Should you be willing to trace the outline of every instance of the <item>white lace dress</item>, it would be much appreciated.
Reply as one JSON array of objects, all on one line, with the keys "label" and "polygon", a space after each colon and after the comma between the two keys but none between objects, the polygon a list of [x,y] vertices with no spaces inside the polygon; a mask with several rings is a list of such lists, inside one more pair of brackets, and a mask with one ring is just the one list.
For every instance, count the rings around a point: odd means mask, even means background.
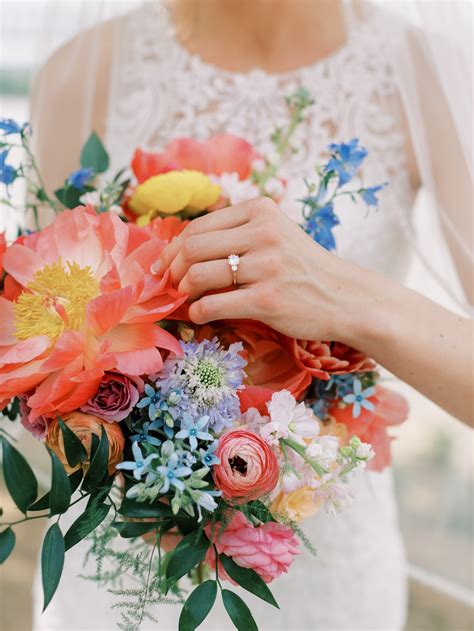
[{"label": "white lace dress", "polygon": [[[350,24],[348,42],[338,51],[322,61],[285,74],[269,74],[258,69],[243,74],[224,71],[188,53],[177,40],[165,9],[158,3],[149,3],[129,17],[121,42],[121,58],[116,65],[112,80],[106,142],[116,168],[126,165],[135,146],[157,151],[175,137],[188,136],[200,139],[222,131],[241,135],[265,153],[271,148],[269,138],[274,125],[287,119],[283,97],[301,85],[309,89],[316,100],[307,126],[301,126],[296,144],[302,149],[286,165],[284,173],[291,185],[283,208],[297,220],[300,206],[293,201],[300,195],[303,176],[311,177],[314,164],[320,160],[329,142],[359,137],[370,152],[363,177],[367,185],[390,181],[379,210],[368,213],[350,203],[339,211],[342,223],[335,231],[340,256],[402,281],[408,266],[410,252],[402,225],[409,217],[414,197],[406,170],[401,114],[389,64],[382,54],[390,31],[381,13],[362,24]],[[406,610],[405,561],[390,470],[380,474],[363,474],[356,489],[356,501],[340,516],[334,517],[321,512],[305,522],[303,528],[318,550],[317,559],[306,553],[297,558],[289,573],[271,586],[282,610],[278,611],[246,593],[242,595],[249,604],[261,629],[394,631],[403,628]],[[81,571],[85,546],[80,544],[68,552],[63,577],[57,594],[44,615],[40,616],[40,583],[37,579],[37,602],[36,629],[113,630],[120,615],[111,608],[114,597],[77,576]],[[179,607],[161,606],[156,611],[160,630],[176,630]],[[220,605],[201,628],[222,630],[234,628]],[[156,629],[156,625],[144,624],[143,629]]]}]

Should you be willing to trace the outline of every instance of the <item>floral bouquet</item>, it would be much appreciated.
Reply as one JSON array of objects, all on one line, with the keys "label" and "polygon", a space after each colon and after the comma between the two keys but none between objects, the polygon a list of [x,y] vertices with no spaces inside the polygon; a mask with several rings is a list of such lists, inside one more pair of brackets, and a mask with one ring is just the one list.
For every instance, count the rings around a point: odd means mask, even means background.
[{"label": "floral bouquet", "polygon": [[[179,630],[191,631],[201,624],[213,606],[219,589],[230,618],[239,631],[258,628],[244,600],[224,584],[239,585],[277,608],[268,584],[288,571],[302,544],[313,550],[298,524],[320,508],[337,513],[352,499],[351,480],[365,466],[379,471],[391,462],[387,426],[402,422],[408,413],[404,400],[382,387],[374,361],[339,342],[294,340],[256,321],[229,320],[198,326],[189,319],[186,298],[171,283],[168,269],[155,274],[152,266],[164,248],[195,216],[262,194],[281,201],[287,184],[277,173],[291,147],[292,134],[312,102],[305,90],[288,97],[289,125],[274,132],[275,156],[263,157],[245,140],[228,135],[215,136],[204,142],[178,138],[157,155],[136,150],[130,179],[123,170],[111,179],[98,176],[108,171],[109,158],[97,135],[92,135],[82,151],[81,166],[51,198],[45,190],[29,144],[29,129],[8,120],[1,121],[2,145],[0,176],[7,193],[17,178],[28,180],[28,206],[38,220],[45,204],[57,213],[51,225],[33,232],[23,231],[13,243],[0,242],[0,408],[11,421],[18,419],[47,448],[51,461],[50,491],[38,498],[38,479],[4,427],[0,426],[4,477],[8,491],[24,517],[0,526],[0,561],[7,559],[15,544],[14,526],[41,516],[52,520],[42,547],[44,607],[50,603],[60,579],[66,552],[87,536],[98,565],[94,579],[109,585],[120,601],[125,628],[138,627],[155,602],[182,602]],[[336,204],[338,196],[350,194],[375,207],[380,186],[349,188],[368,152],[355,140],[330,146],[328,163],[317,168],[302,203],[302,228],[324,247],[335,250]],[[16,169],[8,163],[9,149],[17,143],[25,148],[26,164]],[[82,512],[64,533],[59,518],[76,504]],[[121,580],[127,572],[142,582],[137,590],[124,589]],[[179,580],[188,575],[196,587],[187,595]],[[110,542],[117,537],[127,540],[125,548],[116,552]],[[173,533],[177,545],[165,554],[166,542]]]}]

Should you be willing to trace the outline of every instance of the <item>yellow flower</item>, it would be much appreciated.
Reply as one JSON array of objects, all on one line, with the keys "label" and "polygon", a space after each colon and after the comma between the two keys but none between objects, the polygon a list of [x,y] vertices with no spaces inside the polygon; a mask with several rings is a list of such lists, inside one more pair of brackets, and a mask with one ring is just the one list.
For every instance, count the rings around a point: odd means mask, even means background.
[{"label": "yellow flower", "polygon": [[275,514],[283,514],[293,520],[298,522],[314,514],[318,508],[318,504],[313,499],[314,490],[307,486],[304,486],[294,491],[287,493],[280,491],[270,506],[270,511]]},{"label": "yellow flower", "polygon": [[150,219],[157,215],[170,215],[183,211],[186,216],[192,216],[216,203],[220,194],[220,187],[212,182],[205,174],[197,171],[184,170],[182,171],[172,171],[151,177],[136,188],[130,201],[129,206],[133,212],[144,217],[139,221],[141,225],[149,223]]}]

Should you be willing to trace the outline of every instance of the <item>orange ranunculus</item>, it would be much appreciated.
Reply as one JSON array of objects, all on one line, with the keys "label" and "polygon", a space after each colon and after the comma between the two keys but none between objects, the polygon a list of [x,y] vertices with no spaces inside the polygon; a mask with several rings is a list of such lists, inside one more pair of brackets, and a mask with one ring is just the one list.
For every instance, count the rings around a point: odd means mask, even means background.
[{"label": "orange ranunculus", "polygon": [[[72,412],[61,417],[70,430],[72,430],[85,446],[88,456],[90,455],[91,443],[93,434],[100,438],[102,429],[106,432],[109,444],[109,474],[112,475],[115,470],[115,466],[122,461],[122,455],[125,443],[125,439],[118,423],[109,423],[95,416],[89,414],[78,412]],[[62,433],[57,419],[52,421],[49,427],[46,439],[46,444],[56,455],[64,467],[68,475],[81,467],[88,467],[89,462],[77,465],[76,467],[69,467],[64,449],[64,443]]]},{"label": "orange ranunculus", "polygon": [[405,421],[408,415],[409,408],[406,399],[397,393],[377,385],[375,395],[369,399],[376,406],[372,412],[362,408],[360,414],[356,419],[352,415],[352,404],[341,408],[337,403],[329,409],[329,415],[333,417],[337,423],[343,423],[347,428],[349,436],[356,435],[364,442],[371,444],[375,452],[375,457],[369,461],[367,468],[376,471],[381,471],[391,464],[391,457],[390,444],[392,439],[386,429],[392,425],[398,425]]},{"label": "orange ranunculus", "polygon": [[274,391],[285,389],[290,391],[296,398],[300,398],[311,383],[311,375],[305,368],[298,365],[288,347],[286,338],[267,326],[259,322],[247,320],[229,320],[202,326],[196,331],[196,336],[199,341],[206,338],[211,339],[215,334],[226,347],[232,342],[241,341],[244,347],[244,356],[248,363],[245,369],[248,377],[247,385]]},{"label": "orange ranunculus", "polygon": [[360,352],[344,344],[337,342],[323,342],[298,340],[290,338],[286,338],[287,345],[292,354],[297,365],[303,370],[307,371],[312,377],[324,380],[329,380],[331,374],[343,374],[357,371],[358,372],[366,371],[375,369],[375,363]]},{"label": "orange ranunculus", "polygon": [[171,242],[175,237],[179,235],[190,222],[189,220],[182,220],[175,216],[165,217],[166,218],[158,217],[152,220],[145,228],[151,235],[167,243]]},{"label": "orange ranunculus", "polygon": [[241,180],[249,177],[252,162],[258,155],[248,142],[236,136],[229,134],[218,134],[202,142],[189,138],[182,138],[174,140],[167,145],[162,153],[148,153],[138,149],[135,153],[132,163],[132,169],[140,184],[153,176],[173,170],[193,170],[208,174],[220,175],[225,172],[229,173],[236,172]]},{"label": "orange ranunculus", "polygon": [[172,288],[168,272],[159,277],[150,273],[150,266],[157,258],[166,243],[145,232],[139,233],[112,213],[97,215],[92,209],[80,208],[59,214],[50,226],[26,239],[22,245],[14,244],[7,249],[3,258],[4,269],[21,290],[10,296],[5,292],[0,299],[0,405],[17,395],[33,391],[28,400],[31,420],[41,415],[49,416],[74,410],[87,402],[97,389],[105,370],[114,370],[132,375],[159,372],[163,361],[158,347],[179,354],[181,349],[176,339],[155,323],[177,309],[186,298]]}]

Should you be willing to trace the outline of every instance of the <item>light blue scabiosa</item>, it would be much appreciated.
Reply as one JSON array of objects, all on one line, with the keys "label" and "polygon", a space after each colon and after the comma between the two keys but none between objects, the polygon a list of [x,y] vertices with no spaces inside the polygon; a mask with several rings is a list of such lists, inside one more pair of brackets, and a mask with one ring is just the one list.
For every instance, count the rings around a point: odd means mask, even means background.
[{"label": "light blue scabiosa", "polygon": [[356,378],[353,383],[353,393],[345,395],[342,402],[353,405],[352,412],[352,416],[357,419],[360,415],[362,407],[368,411],[374,411],[374,404],[368,399],[375,394],[375,387],[372,386],[362,390],[362,385],[360,380]]},{"label": "light blue scabiosa", "polygon": [[116,465],[117,469],[132,471],[135,479],[140,480],[143,474],[149,472],[150,465],[153,460],[158,458],[158,455],[153,453],[149,455],[145,458],[139,446],[138,442],[133,442],[132,447],[132,451],[135,461],[126,461]]},{"label": "light blue scabiosa", "polygon": [[208,432],[204,431],[208,424],[209,420],[209,416],[203,416],[196,421],[187,413],[184,412],[181,427],[182,428],[176,435],[176,439],[188,440],[190,446],[192,450],[197,450],[198,439],[205,441],[214,441],[214,437]]},{"label": "light blue scabiosa", "polygon": [[200,342],[181,342],[183,357],[167,359],[157,384],[166,398],[168,392],[173,390],[181,393],[181,399],[175,406],[173,417],[187,413],[196,419],[209,416],[208,426],[218,432],[231,425],[240,415],[240,405],[237,392],[242,386],[245,375],[244,369],[246,362],[239,353],[243,350],[242,343],[231,344],[228,349],[222,347],[217,338]]},{"label": "light blue scabiosa", "polygon": [[137,428],[138,433],[131,436],[130,439],[133,442],[138,442],[147,443],[156,446],[160,446],[162,441],[155,437],[150,435],[150,431],[155,431],[161,428],[162,423],[158,421],[149,422],[151,421],[145,421],[141,426],[138,430]]},{"label": "light blue scabiosa", "polygon": [[185,487],[184,483],[181,478],[182,478],[192,475],[192,468],[180,465],[178,454],[174,451],[169,458],[166,464],[161,465],[156,468],[156,473],[162,478],[163,482],[159,493],[164,494],[168,492],[171,486],[180,491],[184,491]]}]

